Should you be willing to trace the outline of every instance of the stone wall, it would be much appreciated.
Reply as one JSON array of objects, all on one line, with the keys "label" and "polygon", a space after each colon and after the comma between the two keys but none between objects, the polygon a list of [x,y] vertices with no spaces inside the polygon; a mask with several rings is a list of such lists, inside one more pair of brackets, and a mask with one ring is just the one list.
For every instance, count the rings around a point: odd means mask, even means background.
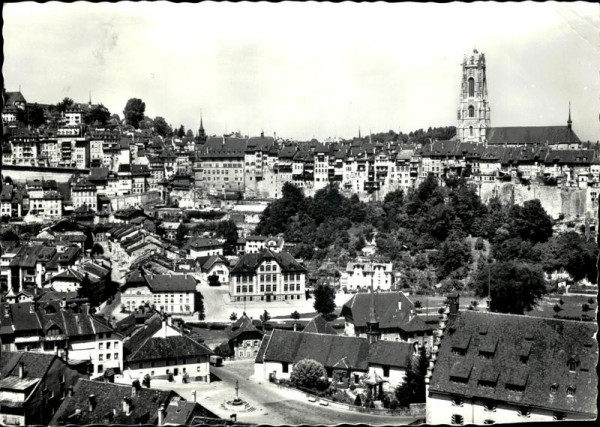
[{"label": "stone wall", "polygon": [[583,218],[587,216],[595,217],[597,206],[591,203],[590,195],[590,191],[597,191],[600,189],[587,188],[546,186],[533,183],[529,185],[516,184],[511,182],[493,182],[489,183],[485,182],[480,184],[480,196],[483,203],[487,203],[492,197],[499,197],[502,203],[511,204],[522,204],[527,201],[535,199],[539,199],[542,205],[549,215],[556,219],[562,213],[566,219],[574,219],[578,217]]}]

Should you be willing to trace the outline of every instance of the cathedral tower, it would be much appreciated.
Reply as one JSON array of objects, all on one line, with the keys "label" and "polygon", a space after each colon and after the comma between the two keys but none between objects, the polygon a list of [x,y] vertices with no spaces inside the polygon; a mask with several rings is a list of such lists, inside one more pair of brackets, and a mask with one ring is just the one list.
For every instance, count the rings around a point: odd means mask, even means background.
[{"label": "cathedral tower", "polygon": [[469,142],[486,143],[486,137],[487,131],[490,126],[490,109],[488,101],[486,74],[485,55],[474,49],[470,55],[465,55],[462,65],[463,71],[459,105],[457,117],[458,121],[457,126],[457,140],[464,142]]}]

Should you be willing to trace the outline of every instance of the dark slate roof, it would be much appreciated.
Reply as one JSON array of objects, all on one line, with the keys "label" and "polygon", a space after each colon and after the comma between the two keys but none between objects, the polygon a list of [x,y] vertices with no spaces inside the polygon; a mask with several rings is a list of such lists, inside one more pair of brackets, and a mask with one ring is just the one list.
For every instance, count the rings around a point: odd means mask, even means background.
[{"label": "dark slate roof", "polygon": [[275,253],[267,249],[263,249],[258,253],[244,254],[230,272],[231,274],[250,273],[254,273],[258,267],[260,263],[267,259],[274,259],[279,265],[283,272],[297,272],[306,273],[306,269],[301,265],[287,252]]},{"label": "dark slate roof", "polygon": [[309,333],[307,332],[326,334],[337,335],[337,333],[331,324],[331,323],[326,320],[323,316],[319,314],[310,320],[302,332]]},{"label": "dark slate roof", "polygon": [[35,266],[37,262],[42,262],[47,263],[57,254],[56,248],[40,245],[35,245],[33,246],[27,246],[21,247],[15,257],[10,261],[10,266],[18,266],[31,268]]},{"label": "dark slate roof", "polygon": [[[378,292],[373,294],[374,306],[378,322],[381,329],[390,329],[397,328],[408,332],[423,331],[429,331],[433,328],[428,325],[417,315],[413,315],[412,320],[410,318],[411,309],[414,311],[414,306],[406,296],[401,292]],[[370,315],[370,311],[371,293],[357,293],[349,301],[345,303],[342,309],[341,315],[352,319],[354,326],[360,328],[365,327]],[[401,308],[399,309],[399,303],[401,303]]]},{"label": "dark slate roof", "polygon": [[153,292],[157,292],[166,291],[171,292],[182,291],[184,292],[195,291],[196,287],[196,281],[193,276],[185,274],[149,275],[151,274],[145,276],[148,284]]},{"label": "dark slate roof", "polygon": [[223,242],[218,241],[220,240],[198,237],[194,237],[189,240],[183,247],[184,250],[193,249],[200,250],[206,248],[210,248],[219,247],[223,246]]},{"label": "dark slate roof", "polygon": [[574,132],[566,126],[527,126],[523,127],[493,127],[488,130],[487,135],[487,144],[517,144],[521,145],[528,144],[563,143],[569,142],[578,144],[580,140]]},{"label": "dark slate roof", "polygon": [[15,91],[17,92],[6,92],[5,94],[6,98],[5,101],[5,105],[10,106],[14,105],[16,103],[26,103],[26,101],[24,97],[20,91]]},{"label": "dark slate roof", "polygon": [[[173,407],[168,404],[179,395],[173,391],[166,391],[144,388],[140,388],[132,397],[132,386],[103,382],[99,382],[79,379],[73,388],[73,396],[65,398],[51,421],[49,425],[66,424],[86,425],[93,424],[123,424],[127,425],[140,424],[157,424],[159,406],[164,405],[167,412]],[[131,399],[131,412],[128,416],[122,411],[124,397]],[[90,395],[94,395],[95,405],[93,411],[89,411],[88,404]],[[116,410],[116,414],[112,411]]]},{"label": "dark slate roof", "polygon": [[225,330],[230,341],[244,334],[249,334],[258,335],[262,336],[264,333],[255,327],[255,323],[261,325],[261,321],[254,321],[251,319],[244,313],[244,314]]},{"label": "dark slate roof", "polygon": [[344,365],[356,371],[368,371],[369,342],[366,338],[314,333],[298,332],[274,329],[269,337],[263,338],[263,343],[266,342],[264,352],[260,349],[257,355],[257,361],[262,362],[263,356],[265,361],[273,361],[295,363],[303,359],[312,359],[317,361],[327,368],[331,368]]},{"label": "dark slate roof", "polygon": [[[598,346],[595,336],[597,325],[593,323],[514,315],[465,311],[460,313],[449,325],[442,341],[430,384],[430,390],[460,396],[471,396],[509,402],[515,404],[545,408],[556,411],[597,414],[596,402],[598,381],[595,367],[598,360]],[[493,359],[482,359],[479,354],[480,350],[495,349]],[[453,354],[452,348],[466,346],[466,355]],[[494,387],[479,386],[479,380],[497,381]],[[464,384],[450,381],[451,376],[460,376],[468,381]],[[577,364],[575,372],[570,372],[568,362],[572,358]],[[567,387],[575,387],[575,396],[567,396]],[[511,390],[511,386],[523,386],[523,392]],[[525,364],[520,359],[522,355],[529,355]],[[557,386],[556,392],[550,391],[553,384]]]},{"label": "dark slate roof", "polygon": [[229,267],[229,262],[223,257],[219,255],[214,255],[210,256],[200,257],[196,258],[196,264],[199,265],[202,271],[208,271],[213,266],[217,263],[222,263]]},{"label": "dark slate roof", "polygon": [[24,366],[25,376],[35,378],[43,378],[46,374],[57,356],[54,354],[48,354],[32,352],[22,352],[2,351],[0,354],[0,379],[3,379],[9,376],[19,376],[19,364],[23,362]]},{"label": "dark slate roof", "polygon": [[211,355],[212,351],[204,345],[186,336],[169,336],[165,338],[154,337],[147,340],[141,347],[129,355],[127,359],[130,362],[177,358],[189,358],[201,356]]},{"label": "dark slate roof", "polygon": [[397,367],[406,368],[407,366],[408,359],[411,355],[412,349],[411,343],[393,341],[379,340],[372,344],[369,349],[369,363],[374,364],[385,365]]}]

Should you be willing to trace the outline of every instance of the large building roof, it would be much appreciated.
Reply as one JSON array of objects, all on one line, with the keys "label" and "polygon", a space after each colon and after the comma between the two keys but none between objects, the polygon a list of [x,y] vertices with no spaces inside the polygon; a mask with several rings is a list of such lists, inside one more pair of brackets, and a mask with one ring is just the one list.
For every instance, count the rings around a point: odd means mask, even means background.
[{"label": "large building roof", "polygon": [[[374,307],[380,329],[400,329],[408,332],[423,331],[430,331],[432,328],[423,321],[415,312],[414,306],[410,300],[401,292],[375,292],[373,296]],[[371,293],[357,293],[347,302],[343,305],[341,314],[352,322],[356,328],[365,328],[370,316],[370,311]]]},{"label": "large building roof", "polygon": [[488,130],[486,138],[488,144],[504,144],[519,145],[555,143],[579,143],[580,140],[573,130],[566,126],[525,126],[521,127],[493,127]]},{"label": "large building roof", "polygon": [[[103,382],[99,382],[79,379],[73,388],[73,395],[65,398],[50,423],[51,425],[66,424],[84,425],[97,424],[121,424],[125,425],[142,424],[157,424],[159,407],[163,404],[167,411],[171,408],[177,408],[168,406],[172,399],[179,397],[174,391],[166,391],[144,388],[139,388],[133,395],[132,386]],[[123,412],[123,398],[129,399],[131,409],[129,415]],[[93,396],[93,408],[90,412],[89,404],[90,396]]]},{"label": "large building roof", "polygon": [[[514,315],[467,311],[461,312],[449,324],[442,342],[430,383],[430,391],[460,396],[483,398],[558,411],[596,414],[598,345],[596,339],[597,324],[593,323]],[[573,395],[569,397],[568,388],[573,388]]]},{"label": "large building roof", "polygon": [[292,257],[289,253],[285,252],[277,253],[273,252],[268,249],[264,249],[257,253],[244,254],[233,268],[230,274],[255,273],[261,263],[266,260],[275,260],[283,272],[293,272],[306,273],[306,269]]},{"label": "large building roof", "polygon": [[157,360],[189,358],[211,355],[212,351],[204,345],[184,335],[179,336],[153,337],[148,339],[135,351],[130,354],[126,359],[130,362],[134,362],[152,360]]}]

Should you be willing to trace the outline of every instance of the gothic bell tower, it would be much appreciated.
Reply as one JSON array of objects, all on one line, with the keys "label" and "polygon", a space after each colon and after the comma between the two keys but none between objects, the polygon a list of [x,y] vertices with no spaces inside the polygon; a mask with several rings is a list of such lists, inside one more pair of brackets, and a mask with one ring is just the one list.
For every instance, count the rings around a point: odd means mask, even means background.
[{"label": "gothic bell tower", "polygon": [[487,131],[490,126],[490,108],[488,100],[486,73],[485,55],[474,49],[470,55],[465,55],[462,65],[462,80],[459,105],[457,115],[457,140],[464,142],[486,143],[486,139]]}]

